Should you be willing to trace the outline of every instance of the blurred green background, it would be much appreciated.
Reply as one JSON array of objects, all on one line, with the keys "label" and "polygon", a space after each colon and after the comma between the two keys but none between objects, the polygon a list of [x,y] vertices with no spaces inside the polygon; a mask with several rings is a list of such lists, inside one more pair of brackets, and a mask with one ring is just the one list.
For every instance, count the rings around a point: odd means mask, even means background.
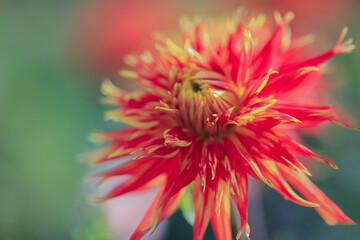
[{"label": "blurred green background", "polygon": [[[0,193],[0,239],[8,240],[27,239],[41,240],[72,239],[110,239],[112,232],[108,230],[104,215],[98,207],[89,205],[85,199],[92,187],[82,181],[89,171],[89,166],[78,161],[78,155],[94,148],[86,139],[89,133],[95,129],[105,129],[111,127],[109,123],[103,122],[103,111],[108,108],[99,104],[100,94],[98,90],[102,79],[113,75],[113,69],[95,69],[101,55],[88,55],[76,50],[91,39],[92,35],[72,38],[74,34],[84,29],[77,29],[78,11],[90,1],[51,0],[45,1],[2,1],[0,5]],[[326,167],[315,164],[314,169],[322,171],[313,177],[314,182],[350,216],[358,223],[360,219],[360,132],[334,126],[331,126],[326,134],[322,134],[320,139],[308,137],[307,141],[314,149],[337,162],[341,170],[334,171]],[[360,239],[360,228],[356,226],[342,226],[330,227],[324,223],[314,210],[301,207],[281,199],[280,195],[263,187],[260,203],[264,210],[266,235],[270,240],[325,239]],[[339,56],[332,60],[330,74],[341,83],[334,91],[333,100],[360,123],[360,53],[357,49],[351,54]],[[165,31],[176,27],[178,17],[182,15],[203,14],[222,14],[231,13],[233,6],[241,5],[242,1],[224,1],[220,4],[215,1],[173,1],[167,1],[166,6],[172,6],[172,16],[167,25],[157,25],[156,20],[152,27]],[[344,12],[331,26],[326,22],[317,28],[315,32],[322,35],[328,46],[335,41],[342,25],[348,25],[350,29],[349,35],[354,39],[355,45],[360,46],[359,5],[354,1],[339,1]],[[166,239],[191,239],[191,228],[178,211],[169,221]],[[314,28],[306,19],[300,18],[298,25],[304,24],[303,31]],[[137,45],[131,49],[122,49],[115,53],[124,54],[138,50]],[[254,1],[262,8],[269,6],[269,1]],[[253,239],[256,239],[256,223],[252,223]],[[309,12],[309,18],[320,13],[314,10]],[[103,35],[102,29],[95,29],[96,34]],[[122,2],[125,12],[128,1],[123,0]],[[133,19],[135,31],[139,20]],[[157,7],[162,6],[162,1],[156,1]],[[84,50],[87,54],[93,48],[89,47]],[[104,57],[103,64],[112,59]],[[213,238],[210,232],[206,238]],[[118,61],[122,56],[118,56],[114,61]],[[300,16],[307,17],[303,12]]]}]

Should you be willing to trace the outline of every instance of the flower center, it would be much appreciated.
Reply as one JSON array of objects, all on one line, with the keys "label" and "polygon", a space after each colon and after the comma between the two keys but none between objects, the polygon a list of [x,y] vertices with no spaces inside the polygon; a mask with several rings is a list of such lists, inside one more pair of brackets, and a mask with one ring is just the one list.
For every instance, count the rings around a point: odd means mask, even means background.
[{"label": "flower center", "polygon": [[173,88],[174,100],[174,105],[179,111],[180,118],[183,124],[198,134],[204,136],[208,136],[217,131],[214,127],[212,122],[216,117],[216,115],[222,114],[227,110],[232,107],[235,102],[235,94],[229,91],[212,86],[211,81],[205,78],[197,78],[195,74],[180,74]]},{"label": "flower center", "polygon": [[201,92],[201,88],[199,84],[197,83],[193,83],[192,88],[195,93],[199,92],[200,90]]}]

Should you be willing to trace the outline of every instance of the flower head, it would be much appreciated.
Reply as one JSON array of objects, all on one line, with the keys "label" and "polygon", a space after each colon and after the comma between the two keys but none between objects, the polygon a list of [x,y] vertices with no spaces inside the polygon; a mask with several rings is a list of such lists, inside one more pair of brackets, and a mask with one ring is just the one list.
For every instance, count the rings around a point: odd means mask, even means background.
[{"label": "flower head", "polygon": [[230,216],[230,200],[234,201],[240,214],[241,222],[238,239],[243,229],[248,237],[251,229],[248,224],[247,201],[248,175],[266,184],[277,191],[286,199],[301,205],[315,208],[328,224],[355,224],[308,179],[309,171],[297,158],[301,156],[325,163],[336,169],[335,162],[315,153],[286,134],[304,127],[313,127],[325,121],[340,123],[330,106],[315,104],[318,89],[309,87],[317,83],[321,64],[337,54],[351,52],[354,48],[350,40],[343,42],[346,32],[346,27],[332,49],[313,57],[304,57],[307,48],[306,38],[292,39],[288,25],[294,15],[289,12],[283,17],[275,13],[276,28],[271,33],[263,15],[248,19],[236,16],[223,25],[199,22],[194,23],[186,19],[182,21],[184,42],[180,45],[167,38],[158,39],[155,54],[147,52],[139,56],[127,57],[126,62],[135,69],[120,71],[123,77],[137,81],[145,87],[137,92],[125,92],[108,81],[104,82],[102,90],[105,95],[104,102],[116,106],[115,110],[106,113],[106,118],[128,124],[128,128],[106,132],[94,133],[93,140],[101,142],[109,142],[108,146],[94,154],[96,164],[130,156],[131,160],[113,169],[99,174],[103,180],[116,176],[127,176],[126,180],[110,191],[103,199],[109,199],[131,192],[158,187],[158,192],[131,239],[138,239],[149,230],[153,230],[159,222],[174,212],[184,191],[192,191],[195,217],[194,226],[194,239],[202,239],[210,219],[217,239],[231,239]]}]

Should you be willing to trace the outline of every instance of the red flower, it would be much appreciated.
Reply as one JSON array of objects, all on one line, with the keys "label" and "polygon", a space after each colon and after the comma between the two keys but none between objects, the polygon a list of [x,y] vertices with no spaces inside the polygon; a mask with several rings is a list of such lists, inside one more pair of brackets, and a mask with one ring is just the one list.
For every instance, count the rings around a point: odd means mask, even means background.
[{"label": "red flower", "polygon": [[[346,32],[345,28],[335,45],[329,50],[316,56],[308,58],[303,57],[306,49],[304,39],[291,39],[288,26],[293,17],[291,12],[283,17],[275,13],[276,27],[271,34],[262,14],[248,20],[237,17],[223,25],[196,23],[186,20],[182,22],[184,38],[183,47],[166,38],[156,44],[157,52],[153,55],[147,52],[142,55],[129,57],[125,60],[136,71],[122,71],[122,76],[139,81],[145,88],[135,93],[128,93],[105,81],[102,90],[105,95],[104,102],[120,107],[106,113],[106,118],[128,124],[129,128],[107,132],[96,133],[93,137],[96,141],[109,143],[109,145],[95,154],[97,164],[129,156],[134,157],[130,161],[98,175],[104,180],[114,176],[128,175],[127,180],[117,186],[103,198],[104,200],[120,196],[129,192],[159,187],[158,193],[133,235],[131,239],[138,239],[149,230],[153,231],[159,222],[174,212],[184,191],[193,190],[195,219],[194,226],[194,239],[202,239],[210,219],[217,239],[231,239],[230,216],[230,198],[235,202],[241,217],[238,239],[243,229],[249,237],[250,231],[247,218],[247,195],[248,175],[266,184],[277,191],[286,199],[301,205],[315,208],[328,224],[356,224],[348,217],[308,179],[309,172],[296,156],[302,156],[325,163],[336,169],[336,163],[315,153],[286,135],[284,129],[295,131],[299,128],[315,126],[325,121],[340,123],[330,106],[313,104],[314,98],[304,98],[312,91],[308,83],[317,83],[320,64],[337,54],[351,52],[354,48],[350,40],[343,42]],[[299,196],[291,187],[292,185],[303,197]]]}]

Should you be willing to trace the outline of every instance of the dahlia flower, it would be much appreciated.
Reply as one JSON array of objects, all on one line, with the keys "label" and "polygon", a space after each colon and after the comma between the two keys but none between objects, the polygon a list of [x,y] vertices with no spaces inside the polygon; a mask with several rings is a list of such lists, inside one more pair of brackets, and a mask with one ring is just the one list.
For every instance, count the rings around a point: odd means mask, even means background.
[{"label": "dahlia flower", "polygon": [[230,212],[232,199],[241,217],[237,240],[244,229],[248,238],[250,233],[247,209],[248,176],[257,179],[277,191],[286,199],[303,206],[313,207],[328,224],[355,224],[319,189],[309,180],[310,172],[298,159],[303,157],[325,163],[337,170],[337,165],[332,161],[314,152],[291,137],[303,127],[314,127],[325,121],[345,125],[330,106],[317,104],[319,89],[308,87],[317,82],[321,65],[328,59],[338,54],[351,52],[354,48],[351,39],[343,42],[347,29],[343,30],[338,40],[331,49],[312,57],[305,57],[308,50],[306,38],[292,39],[288,26],[294,15],[288,12],[284,17],[275,12],[275,29],[271,32],[263,14],[250,18],[237,15],[222,24],[184,19],[181,23],[184,39],[183,43],[177,43],[167,38],[159,38],[154,52],[126,58],[126,62],[134,69],[119,72],[124,78],[137,80],[144,88],[135,92],[126,92],[106,80],[102,87],[105,103],[117,106],[106,114],[106,118],[128,124],[127,128],[112,131],[95,133],[92,137],[93,141],[109,143],[93,154],[93,161],[98,164],[131,156],[131,160],[96,175],[103,180],[116,176],[127,176],[126,180],[115,187],[100,200],[106,200],[132,192],[157,187],[159,191],[130,239],[139,239],[147,232],[152,232],[160,221],[172,214],[177,208],[184,191],[192,192],[195,217],[193,239],[202,239],[207,226],[210,220],[217,239],[231,239]]}]

